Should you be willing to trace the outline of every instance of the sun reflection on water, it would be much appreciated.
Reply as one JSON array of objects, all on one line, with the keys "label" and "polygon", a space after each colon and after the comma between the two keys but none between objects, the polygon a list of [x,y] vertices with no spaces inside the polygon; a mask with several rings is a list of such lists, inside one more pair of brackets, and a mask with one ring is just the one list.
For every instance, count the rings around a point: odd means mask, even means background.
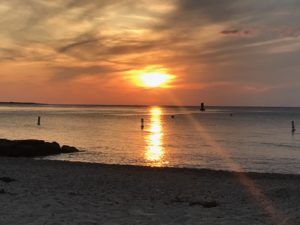
[{"label": "sun reflection on water", "polygon": [[161,117],[162,113],[162,109],[158,107],[152,107],[150,110],[151,117],[150,119],[150,123],[149,134],[145,137],[146,145],[146,147],[145,158],[149,166],[163,166],[161,165],[166,164],[168,163],[163,161],[165,153],[165,151],[163,145],[163,135],[164,137],[162,122]]}]

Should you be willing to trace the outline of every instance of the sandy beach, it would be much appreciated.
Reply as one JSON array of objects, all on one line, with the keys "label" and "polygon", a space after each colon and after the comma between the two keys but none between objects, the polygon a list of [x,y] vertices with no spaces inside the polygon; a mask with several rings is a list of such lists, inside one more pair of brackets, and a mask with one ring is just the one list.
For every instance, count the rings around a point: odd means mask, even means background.
[{"label": "sandy beach", "polygon": [[94,224],[117,225],[134,225],[138,224],[149,225],[155,224],[174,225],[222,224],[226,225],[277,224],[300,224],[300,176],[293,175],[242,173],[234,173],[218,171],[185,169],[157,168],[79,163],[25,159],[0,158],[0,206],[1,214],[0,225],[37,224],[49,225],[60,224],[75,224],[90,225]]}]

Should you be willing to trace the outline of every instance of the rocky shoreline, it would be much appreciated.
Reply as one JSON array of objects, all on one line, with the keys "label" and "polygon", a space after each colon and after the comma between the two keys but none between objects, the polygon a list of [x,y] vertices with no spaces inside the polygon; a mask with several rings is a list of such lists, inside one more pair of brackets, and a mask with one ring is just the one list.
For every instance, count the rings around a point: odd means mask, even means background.
[{"label": "rocky shoreline", "polygon": [[77,148],[65,145],[61,146],[56,142],[52,142],[52,143],[41,140],[14,140],[0,139],[0,156],[9,157],[38,157],[47,156],[66,153],[71,153],[80,151]]}]

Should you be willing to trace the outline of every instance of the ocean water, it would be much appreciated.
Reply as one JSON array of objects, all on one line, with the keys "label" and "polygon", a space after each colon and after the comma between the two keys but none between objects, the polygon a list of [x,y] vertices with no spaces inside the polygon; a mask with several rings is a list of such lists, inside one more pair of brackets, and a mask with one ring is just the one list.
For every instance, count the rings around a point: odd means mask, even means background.
[{"label": "ocean water", "polygon": [[[131,106],[81,106],[35,105],[0,105],[0,138],[15,139],[40,139],[48,141],[55,141],[61,144],[75,146],[82,152],[48,157],[46,159],[116,164],[200,168],[207,168],[219,170],[225,170],[286,173],[300,174],[300,108],[233,107],[208,107],[205,112],[200,112],[199,107],[161,107],[155,106],[151,107]],[[291,132],[291,120],[299,125],[299,131]],[[41,116],[41,126],[36,125],[38,116]],[[144,118],[144,129],[141,129],[141,118]]]}]

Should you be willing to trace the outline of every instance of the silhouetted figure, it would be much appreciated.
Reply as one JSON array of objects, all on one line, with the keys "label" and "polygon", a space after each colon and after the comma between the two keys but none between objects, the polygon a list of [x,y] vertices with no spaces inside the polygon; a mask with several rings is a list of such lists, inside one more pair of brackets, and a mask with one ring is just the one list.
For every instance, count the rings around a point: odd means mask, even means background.
[{"label": "silhouetted figure", "polygon": [[171,118],[174,119],[176,117],[173,115],[171,115]]},{"label": "silhouetted figure", "polygon": [[40,126],[41,124],[41,117],[39,115],[38,118],[37,125]]},{"label": "silhouetted figure", "polygon": [[234,114],[230,113],[230,117],[234,116],[232,115]]},{"label": "silhouetted figure", "polygon": [[292,133],[295,133],[296,129],[295,130],[295,125],[294,121],[291,121],[292,129]]},{"label": "silhouetted figure", "polygon": [[201,106],[200,111],[204,112],[205,110],[205,108],[204,103],[201,103]]},{"label": "silhouetted figure", "polygon": [[144,127],[144,118],[142,118],[141,121],[141,128],[143,131]]}]

